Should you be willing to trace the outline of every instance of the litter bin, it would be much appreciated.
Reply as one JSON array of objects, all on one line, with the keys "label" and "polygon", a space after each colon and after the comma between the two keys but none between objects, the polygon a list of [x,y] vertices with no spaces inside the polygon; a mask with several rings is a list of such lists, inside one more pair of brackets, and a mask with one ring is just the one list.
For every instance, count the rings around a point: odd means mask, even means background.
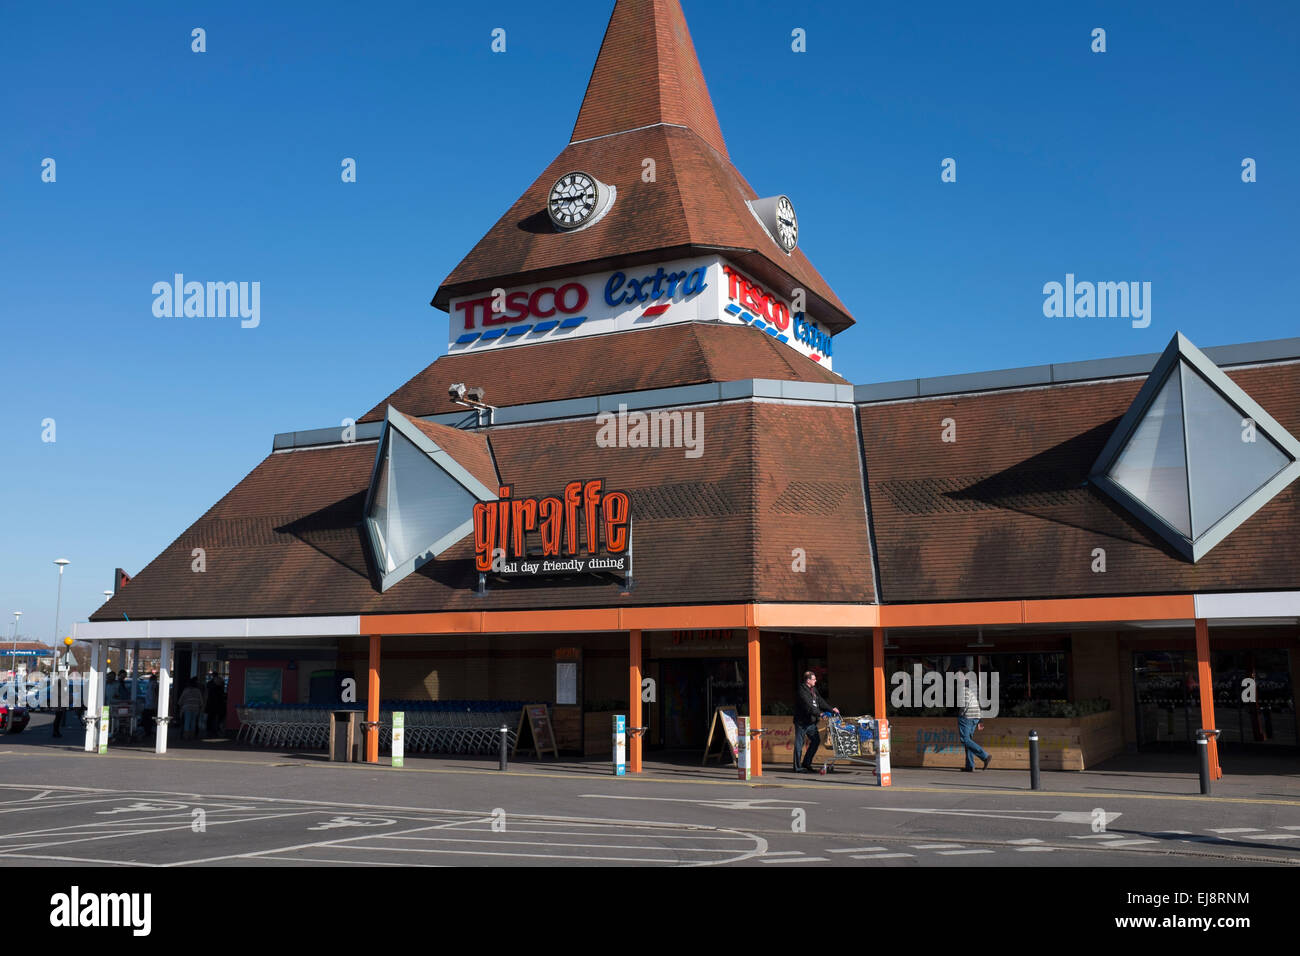
[{"label": "litter bin", "polygon": [[330,761],[353,762],[358,761],[358,750],[360,743],[360,723],[361,713],[356,710],[340,710],[331,712],[331,718],[329,742],[329,757]]}]

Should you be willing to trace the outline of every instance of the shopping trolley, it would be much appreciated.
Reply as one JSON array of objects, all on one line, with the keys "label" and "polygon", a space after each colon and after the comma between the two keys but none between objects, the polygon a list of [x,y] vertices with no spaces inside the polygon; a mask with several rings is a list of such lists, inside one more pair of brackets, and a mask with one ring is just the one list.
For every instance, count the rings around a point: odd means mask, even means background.
[{"label": "shopping trolley", "polygon": [[820,771],[822,775],[834,771],[836,762],[844,762],[861,765],[877,770],[877,722],[872,716],[848,717],[827,713],[823,717],[828,719],[828,735],[833,755],[824,762]]}]

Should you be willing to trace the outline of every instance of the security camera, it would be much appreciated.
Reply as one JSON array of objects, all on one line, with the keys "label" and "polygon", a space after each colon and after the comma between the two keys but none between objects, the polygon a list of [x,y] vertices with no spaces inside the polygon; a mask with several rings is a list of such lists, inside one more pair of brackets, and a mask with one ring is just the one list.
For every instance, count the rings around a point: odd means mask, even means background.
[{"label": "security camera", "polygon": [[475,387],[467,390],[463,395],[471,401],[479,403],[484,403],[485,390],[481,387]]},{"label": "security camera", "polygon": [[467,391],[466,385],[462,383],[456,383],[449,386],[449,396],[454,400],[463,400]]}]

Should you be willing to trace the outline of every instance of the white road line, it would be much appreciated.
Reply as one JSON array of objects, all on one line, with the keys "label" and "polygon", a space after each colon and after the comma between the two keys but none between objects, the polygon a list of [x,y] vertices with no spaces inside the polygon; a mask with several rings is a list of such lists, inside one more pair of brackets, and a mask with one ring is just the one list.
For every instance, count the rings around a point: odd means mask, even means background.
[{"label": "white road line", "polygon": [[841,853],[868,852],[881,851],[887,849],[886,847],[860,847],[858,848],[830,849],[828,852],[833,853]]},{"label": "white road line", "polygon": [[8,858],[46,860],[74,863],[105,864],[115,866],[152,867],[158,864],[118,860],[106,860],[45,855],[0,852],[0,858]]},{"label": "white road line", "polygon": [[995,851],[984,849],[964,849],[962,850],[951,850],[939,852],[938,855],[961,855],[984,854],[991,854]]},{"label": "white road line", "polygon": [[1009,845],[1019,845],[1040,844],[1044,842],[1043,840],[1032,838],[1025,838],[1023,839],[1019,839],[1007,841]]},{"label": "white road line", "polygon": [[1070,838],[1082,840],[1112,840],[1123,839],[1123,834],[1105,833],[1099,834],[1075,835],[1070,835]]},{"label": "white road line", "polygon": [[1250,837],[1249,839],[1254,840],[1275,841],[1300,839],[1300,835],[1292,834],[1266,834]]},{"label": "white road line", "polygon": [[296,856],[283,858],[271,857],[261,857],[264,861],[297,865],[303,862],[311,862],[329,864],[336,866],[378,866],[439,868],[447,864],[423,863],[405,861],[401,862],[387,862],[364,860],[334,860]]},{"label": "white road line", "polygon": [[1236,827],[1232,828],[1208,828],[1209,832],[1220,834],[1237,833],[1263,832],[1263,828],[1243,827]]},{"label": "white road line", "polygon": [[782,856],[790,856],[801,855],[803,851],[768,851],[765,856],[769,857]]},{"label": "white road line", "polygon": [[[364,850],[391,853],[399,852],[404,853],[438,854],[464,856],[515,857],[537,859],[568,859],[590,861],[604,861],[634,863],[674,864],[674,860],[661,858],[609,857],[578,855],[521,853],[491,851],[449,850],[409,848],[369,847],[335,847],[327,846],[322,849]],[[259,857],[283,851],[270,850],[248,855]],[[792,862],[786,860],[772,862]]]},{"label": "white road line", "polygon": [[885,853],[881,854],[867,854],[854,856],[853,859],[873,860],[880,859],[905,858],[914,858],[915,854],[903,853]]},{"label": "white road line", "polygon": [[[661,840],[692,840],[742,842],[753,842],[751,838],[744,837],[714,836],[702,832],[698,834],[667,834],[647,833],[643,834],[623,833],[618,835],[630,838],[639,838]],[[609,832],[578,832],[524,829],[508,824],[506,832],[513,834],[580,836],[610,836]],[[452,828],[465,832],[494,832],[485,826],[480,831],[459,824]]]},{"label": "white road line", "polygon": [[[69,839],[57,839],[34,845],[35,847],[56,846],[133,836],[140,836],[175,831],[191,830],[192,822],[187,819],[175,825],[158,827],[150,830],[137,830],[85,836]],[[1,839],[29,839],[33,834],[19,834],[17,835],[4,835]],[[228,825],[235,822],[252,822],[244,821],[217,820],[213,822],[212,826]],[[285,814],[273,814],[259,819],[272,819],[276,820],[284,818]],[[311,810],[290,815],[303,815],[319,813],[319,811]]]},{"label": "white road line", "polygon": [[1279,827],[1280,829],[1291,830],[1300,830],[1300,826],[1290,825],[1286,825],[1288,826],[1283,826]]},{"label": "white road line", "polygon": [[914,849],[932,850],[960,848],[963,845],[954,843],[933,843],[929,844],[912,845]]},{"label": "white road line", "polygon": [[770,864],[798,863],[813,862],[827,862],[829,858],[819,857],[801,857],[797,858],[767,859],[760,859],[759,863]]},{"label": "white road line", "polygon": [[1128,839],[1126,840],[1118,840],[1106,843],[1101,845],[1106,848],[1110,848],[1125,847],[1146,844],[1156,843],[1156,840],[1144,839]]},{"label": "white road line", "polygon": [[680,853],[727,853],[732,851],[727,848],[703,848],[659,847],[644,845],[632,845],[588,843],[559,843],[548,841],[534,841],[481,839],[463,839],[432,837],[418,837],[414,836],[388,837],[382,834],[374,834],[371,840],[414,840],[443,843],[485,843],[499,845],[549,846],[576,848],[629,849]]},{"label": "white road line", "polygon": [[1023,846],[1015,848],[1016,852],[1054,852],[1056,848],[1041,846]]}]

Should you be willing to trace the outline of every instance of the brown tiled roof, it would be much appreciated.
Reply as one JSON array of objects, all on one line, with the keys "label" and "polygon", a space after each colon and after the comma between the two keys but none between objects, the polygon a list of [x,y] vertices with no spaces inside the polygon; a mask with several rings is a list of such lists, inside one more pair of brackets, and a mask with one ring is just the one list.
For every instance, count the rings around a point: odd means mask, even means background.
[{"label": "brown tiled roof", "polygon": [[388,404],[415,417],[464,410],[449,401],[448,385],[459,382],[484,388],[487,402],[497,407],[683,385],[756,378],[846,384],[842,378],[769,336],[748,326],[702,323],[687,323],[510,348],[480,350],[442,356],[365,414],[359,421],[380,420]]},{"label": "brown tiled roof", "polygon": [[410,415],[406,415],[413,425],[453,458],[482,484],[495,494],[499,486],[499,479],[485,432],[462,430],[434,423],[421,421]]},{"label": "brown tiled roof", "polygon": [[578,141],[661,123],[681,125],[695,132],[725,157],[726,148],[684,16],[678,0],[619,0],[612,14],[571,139]]},{"label": "brown tiled roof", "polygon": [[[615,263],[630,264],[719,251],[760,282],[789,299],[796,288],[805,289],[809,313],[837,333],[853,324],[853,317],[799,248],[787,256],[755,218],[746,202],[759,196],[706,132],[674,125],[654,125],[569,144],[445,279],[432,304],[447,310],[451,298],[494,287],[508,287],[562,275],[599,271]],[[610,212],[593,225],[577,232],[560,232],[552,226],[545,207],[549,190],[562,173],[581,168],[618,190]],[[594,93],[611,98],[610,115],[654,94],[628,83],[594,79],[583,109],[584,115],[598,115]],[[644,181],[646,159],[655,161],[653,182]],[[624,55],[624,69],[640,70],[628,65],[635,58]]]},{"label": "brown tiled roof", "polygon": [[[864,406],[860,411],[883,600],[888,603],[1295,588],[1294,570],[1300,563],[1300,486],[1292,484],[1194,565],[1180,557],[1141,522],[1085,482],[1108,437],[1144,383],[1142,378]],[[1228,371],[1228,375],[1294,435],[1300,430],[1300,363]],[[955,421],[956,442],[941,441],[942,419]],[[1105,549],[1106,572],[1092,571],[1095,548]]]},{"label": "brown tiled roof", "polygon": [[[447,609],[539,608],[747,602],[771,594],[809,602],[862,601],[871,594],[870,571],[858,552],[866,543],[859,496],[811,494],[796,481],[806,456],[825,446],[825,463],[817,459],[817,475],[836,487],[852,477],[852,421],[848,409],[738,403],[703,408],[703,454],[688,459],[683,448],[604,448],[597,445],[595,419],[488,430],[502,480],[514,486],[516,496],[555,494],[569,480],[601,477],[609,489],[627,490],[632,497],[635,590],[624,598],[616,585],[588,579],[495,585],[484,598],[476,597],[470,537],[382,594],[373,583],[360,520],[377,445],[375,441],[271,455],[93,616],[93,620],[269,616],[429,611]],[[792,575],[788,553],[792,547],[808,547],[808,573]],[[206,572],[193,572],[191,550],[206,550]]]}]

